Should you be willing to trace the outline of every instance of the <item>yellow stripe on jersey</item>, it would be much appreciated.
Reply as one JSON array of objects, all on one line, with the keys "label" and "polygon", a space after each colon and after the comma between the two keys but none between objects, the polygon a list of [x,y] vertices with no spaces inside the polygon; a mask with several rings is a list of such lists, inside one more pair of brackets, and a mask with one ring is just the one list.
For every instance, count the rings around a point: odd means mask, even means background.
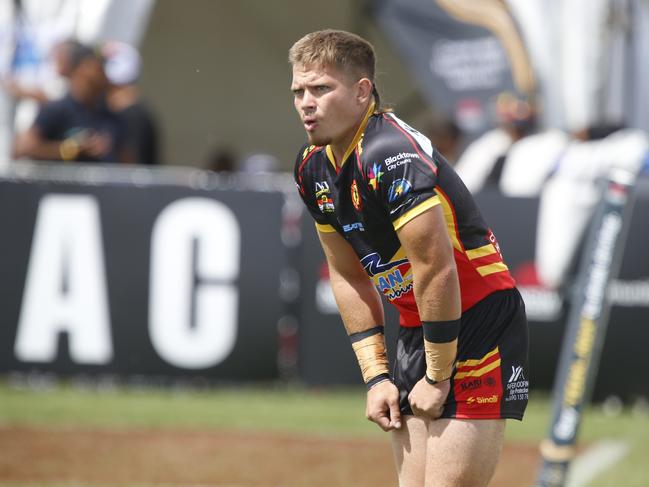
[{"label": "yellow stripe on jersey", "polygon": [[336,231],[333,226],[332,226],[328,224],[320,224],[316,222],[315,221],[315,225],[318,232],[325,233],[331,233]]},{"label": "yellow stripe on jersey", "polygon": [[431,208],[441,203],[440,202],[439,196],[435,195],[412,208],[398,218],[393,222],[393,226],[395,230],[399,229],[409,221]]},{"label": "yellow stripe on jersey", "polygon": [[456,380],[461,379],[467,377],[479,377],[497,368],[501,365],[501,359],[499,359],[479,369],[473,369],[469,371],[456,373],[454,377]]},{"label": "yellow stripe on jersey", "polygon": [[480,359],[471,359],[463,361],[458,361],[456,365],[457,369],[459,369],[462,367],[473,367],[479,365],[483,363],[496,354],[499,353],[499,348],[495,347],[492,351],[489,352]]},{"label": "yellow stripe on jersey", "polygon": [[493,244],[490,243],[486,245],[475,249],[471,249],[466,251],[467,257],[471,260],[477,259],[483,257],[493,254],[497,251],[496,250]]},{"label": "yellow stripe on jersey", "polygon": [[498,262],[492,264],[481,266],[476,268],[479,274],[483,277],[496,273],[508,270],[508,267],[502,262]]},{"label": "yellow stripe on jersey", "polygon": [[447,200],[442,194],[438,192],[439,199],[442,205],[448,233],[452,244],[455,249],[461,252],[463,251],[456,229],[454,214],[451,208],[450,204]]}]

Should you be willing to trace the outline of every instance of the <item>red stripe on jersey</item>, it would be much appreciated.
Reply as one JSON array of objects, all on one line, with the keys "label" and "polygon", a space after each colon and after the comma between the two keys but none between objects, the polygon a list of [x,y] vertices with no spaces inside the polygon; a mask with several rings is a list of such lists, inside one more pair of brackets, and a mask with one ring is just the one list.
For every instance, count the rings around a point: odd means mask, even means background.
[{"label": "red stripe on jersey", "polygon": [[358,149],[355,150],[357,165],[359,171],[363,177],[363,179],[365,179],[365,175],[361,161],[360,156]]},{"label": "red stripe on jersey", "polygon": [[298,174],[299,176],[304,166],[309,160],[312,156],[314,154],[322,149],[322,147],[315,147],[307,156],[302,162],[299,167],[298,170]]},{"label": "red stripe on jersey", "polygon": [[422,160],[430,167],[434,174],[437,174],[437,167],[434,162],[430,159],[428,155],[424,156],[419,149],[419,146],[415,143],[410,134],[409,134],[393,120],[385,114],[383,114],[384,119],[385,119],[395,127],[402,133],[404,134],[419,155]]},{"label": "red stripe on jersey", "polygon": [[469,260],[465,254],[454,249],[455,260],[460,284],[462,308],[463,313],[484,298],[495,291],[500,290],[513,288],[515,284],[513,279],[507,270],[482,277],[477,270],[473,262]]},{"label": "red stripe on jersey", "polygon": [[502,257],[499,252],[495,251],[494,253],[489,255],[472,259],[471,262],[477,267],[491,264],[501,262],[503,261]]}]

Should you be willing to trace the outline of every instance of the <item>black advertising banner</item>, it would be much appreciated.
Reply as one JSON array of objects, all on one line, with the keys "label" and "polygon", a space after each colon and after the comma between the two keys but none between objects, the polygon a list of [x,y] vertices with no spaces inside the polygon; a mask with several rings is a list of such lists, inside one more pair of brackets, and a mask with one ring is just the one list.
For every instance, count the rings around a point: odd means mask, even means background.
[{"label": "black advertising banner", "polygon": [[379,0],[372,3],[375,18],[411,70],[421,91],[435,109],[445,113],[470,135],[478,135],[493,125],[493,98],[502,92],[509,91],[528,95],[533,92],[534,81],[527,54],[512,18],[503,2],[484,1],[432,0]]},{"label": "black advertising banner", "polygon": [[143,179],[140,183],[78,181],[74,178],[23,180],[16,178],[0,179],[0,289],[0,372],[51,372],[63,375],[102,374],[126,377],[204,378],[210,380],[263,380],[277,378],[277,324],[284,310],[279,294],[279,276],[286,263],[286,252],[281,239],[283,196],[282,192],[201,188],[183,184],[155,184],[155,171],[135,170],[132,174]]}]

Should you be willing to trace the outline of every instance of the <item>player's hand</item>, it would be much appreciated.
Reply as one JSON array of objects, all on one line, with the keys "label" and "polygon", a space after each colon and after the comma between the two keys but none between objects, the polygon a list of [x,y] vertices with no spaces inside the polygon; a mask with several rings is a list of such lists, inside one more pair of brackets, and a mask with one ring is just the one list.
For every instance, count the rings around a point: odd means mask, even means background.
[{"label": "player's hand", "polygon": [[396,386],[390,380],[386,380],[375,385],[367,392],[366,413],[366,418],[371,421],[376,423],[384,432],[401,428],[401,416],[399,406],[399,392]]},{"label": "player's hand", "polygon": [[413,411],[414,415],[431,419],[436,419],[440,417],[443,411],[444,405],[450,389],[450,379],[436,384],[429,384],[423,377],[413,388],[408,397],[409,402]]}]

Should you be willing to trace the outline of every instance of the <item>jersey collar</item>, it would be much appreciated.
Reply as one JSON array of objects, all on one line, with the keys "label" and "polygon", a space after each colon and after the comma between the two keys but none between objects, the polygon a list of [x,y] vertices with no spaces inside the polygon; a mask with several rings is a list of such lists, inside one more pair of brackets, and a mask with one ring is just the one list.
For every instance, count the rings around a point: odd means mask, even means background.
[{"label": "jersey collar", "polygon": [[[359,127],[352,141],[346,150],[342,159],[341,164],[341,168],[345,163],[345,162],[354,150],[362,136],[364,132],[370,117],[373,113],[375,108],[375,101],[372,101],[369,106]],[[333,153],[330,145],[326,145],[326,153],[329,160],[336,170],[338,171]]]}]

